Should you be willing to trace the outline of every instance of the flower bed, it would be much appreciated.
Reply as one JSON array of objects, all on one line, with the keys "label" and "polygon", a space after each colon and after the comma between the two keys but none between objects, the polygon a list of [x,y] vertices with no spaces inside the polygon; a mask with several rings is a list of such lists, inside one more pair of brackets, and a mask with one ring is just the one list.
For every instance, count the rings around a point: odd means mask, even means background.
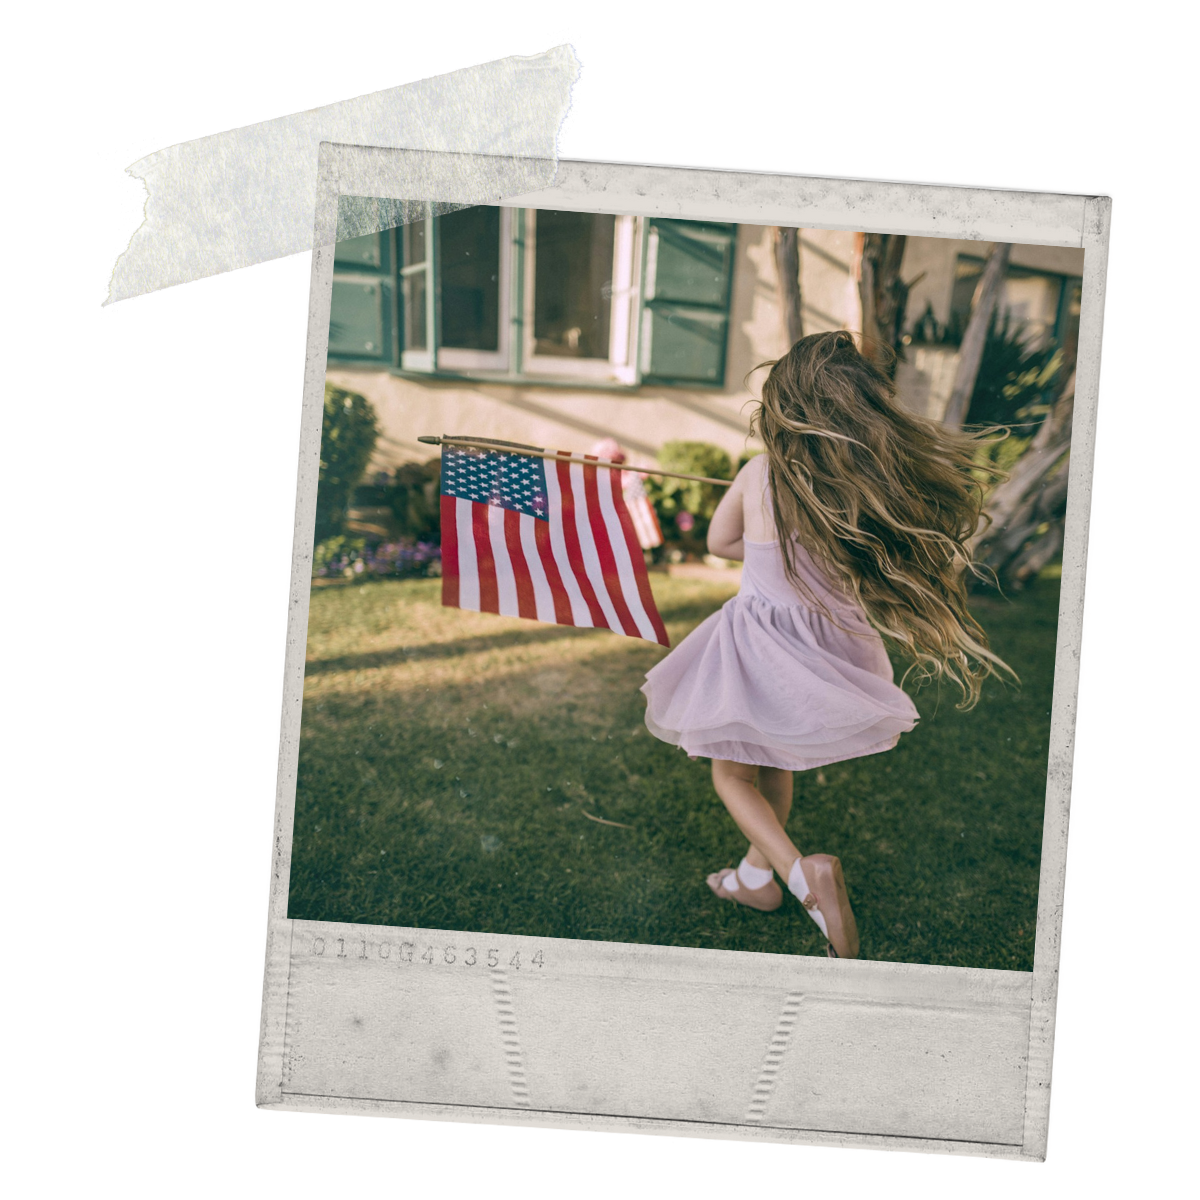
[{"label": "flower bed", "polygon": [[404,578],[441,576],[441,547],[433,542],[401,540],[368,544],[361,538],[341,536],[328,539],[315,547],[313,578],[326,581],[378,578]]}]

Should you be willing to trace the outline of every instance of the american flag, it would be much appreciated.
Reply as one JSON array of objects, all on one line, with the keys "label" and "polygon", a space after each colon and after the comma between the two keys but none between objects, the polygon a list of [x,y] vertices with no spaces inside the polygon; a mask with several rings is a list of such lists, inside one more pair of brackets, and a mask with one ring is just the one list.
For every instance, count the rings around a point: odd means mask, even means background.
[{"label": "american flag", "polygon": [[582,462],[550,461],[514,452],[442,447],[441,502],[443,605],[580,627],[602,628],[669,646],[669,640],[652,596],[638,537],[620,491],[619,472]]}]

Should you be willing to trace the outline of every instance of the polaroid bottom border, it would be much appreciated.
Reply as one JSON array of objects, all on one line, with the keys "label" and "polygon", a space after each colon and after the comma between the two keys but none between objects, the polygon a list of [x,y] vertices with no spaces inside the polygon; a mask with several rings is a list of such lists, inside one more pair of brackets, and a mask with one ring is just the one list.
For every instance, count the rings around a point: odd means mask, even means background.
[{"label": "polaroid bottom border", "polygon": [[353,1097],[303,1095],[283,1092],[281,1101],[257,1105],[264,1110],[302,1112],[493,1125],[683,1137],[955,1155],[1041,1162],[1046,1155],[1026,1153],[1021,1145],[910,1137],[887,1134],[687,1121],[615,1114],[567,1113],[549,1110],[498,1109]]}]

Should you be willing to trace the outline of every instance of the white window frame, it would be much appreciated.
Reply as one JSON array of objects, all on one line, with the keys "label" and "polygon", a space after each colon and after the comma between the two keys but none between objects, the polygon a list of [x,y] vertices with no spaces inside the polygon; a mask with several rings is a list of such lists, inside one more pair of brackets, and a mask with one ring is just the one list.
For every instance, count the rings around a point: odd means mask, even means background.
[{"label": "white window frame", "polygon": [[[499,236],[499,278],[498,349],[494,351],[449,347],[441,345],[440,306],[436,343],[436,368],[456,371],[507,371],[510,367],[512,314],[513,236],[514,211],[501,206]],[[440,300],[441,278],[440,269],[435,275]]]},{"label": "white window frame", "polygon": [[555,356],[540,356],[535,353],[534,320],[536,265],[536,209],[525,209],[523,279],[523,373],[531,376],[633,385],[638,382],[637,361],[638,311],[642,269],[643,218],[617,215],[615,219],[609,350],[607,359],[577,359]]},{"label": "white window frame", "polygon": [[[398,332],[401,342],[400,364],[402,369],[430,374],[437,368],[437,262],[436,241],[431,203],[425,204],[425,261],[419,264],[403,265],[403,231],[398,231],[396,243],[397,265],[397,310],[401,317]],[[420,273],[425,274],[425,316],[426,346],[419,350],[409,350],[405,344],[407,314],[405,309],[404,278]]]}]

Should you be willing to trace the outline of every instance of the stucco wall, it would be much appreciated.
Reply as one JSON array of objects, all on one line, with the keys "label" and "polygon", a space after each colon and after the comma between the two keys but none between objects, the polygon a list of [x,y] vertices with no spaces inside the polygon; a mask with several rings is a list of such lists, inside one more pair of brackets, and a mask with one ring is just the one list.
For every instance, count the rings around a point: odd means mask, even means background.
[{"label": "stucco wall", "polygon": [[[702,440],[721,446],[735,459],[749,445],[748,428],[754,393],[763,376],[753,368],[782,354],[788,347],[780,309],[770,226],[742,225],[738,230],[725,387],[718,391],[646,385],[629,391],[526,384],[476,383],[406,378],[375,370],[333,368],[327,373],[330,382],[365,394],[377,409],[383,430],[372,468],[380,469],[431,456],[432,451],[415,440],[421,434],[470,434],[584,453],[600,438],[616,437],[635,463],[651,464],[663,443],[675,439]],[[800,242],[804,332],[859,327],[860,310],[853,270],[854,233],[805,229]],[[906,280],[925,273],[909,296],[908,317],[912,321],[930,301],[940,322],[947,320],[957,254],[987,256],[992,244],[948,239],[908,238],[902,273]],[[956,355],[944,349],[913,347],[897,372],[901,398],[915,410],[939,418],[952,382]],[[1082,274],[1083,251],[1048,247],[1014,246],[1012,263],[1067,274]]]}]

